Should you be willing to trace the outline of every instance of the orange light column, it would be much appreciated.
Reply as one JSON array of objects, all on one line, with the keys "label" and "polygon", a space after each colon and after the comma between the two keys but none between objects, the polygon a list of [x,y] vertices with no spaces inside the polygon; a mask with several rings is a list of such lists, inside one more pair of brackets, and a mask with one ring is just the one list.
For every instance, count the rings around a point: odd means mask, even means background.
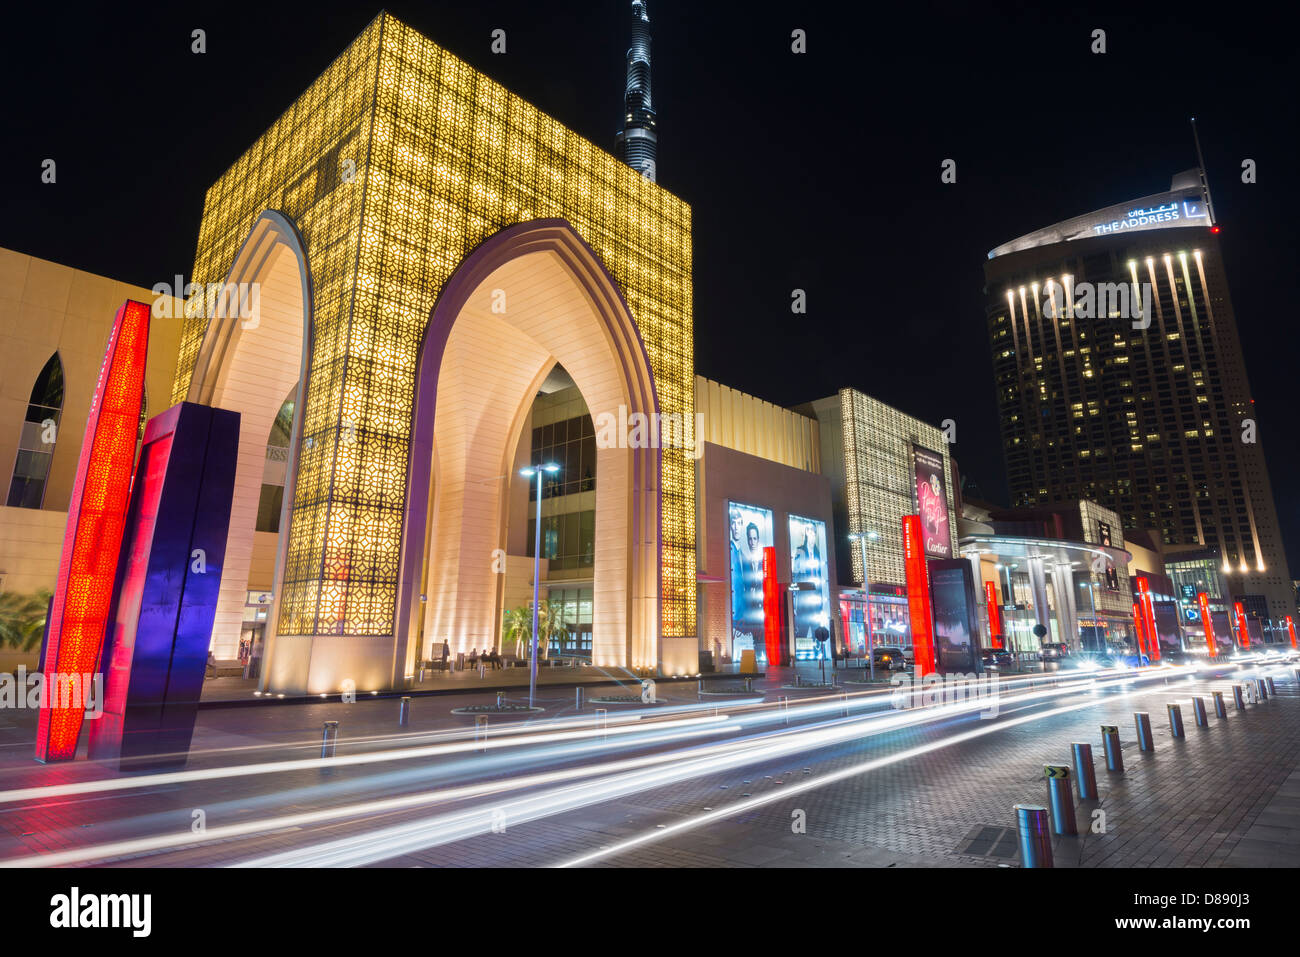
[{"label": "orange light column", "polygon": [[923,677],[935,670],[929,576],[923,544],[920,515],[905,515],[902,519],[903,545],[910,625],[914,651],[916,678]]},{"label": "orange light column", "polygon": [[60,691],[75,680],[78,689],[92,679],[100,661],[129,499],[139,427],[151,306],[128,299],[117,312],[91,404],[70,502],[59,570],[49,622],[44,675],[47,697],[38,713],[35,758],[44,762],[75,759],[86,703]]},{"label": "orange light column", "polygon": [[1291,616],[1286,616],[1285,620],[1287,625],[1291,646],[1294,648],[1300,647],[1297,644],[1297,635],[1295,626]]}]

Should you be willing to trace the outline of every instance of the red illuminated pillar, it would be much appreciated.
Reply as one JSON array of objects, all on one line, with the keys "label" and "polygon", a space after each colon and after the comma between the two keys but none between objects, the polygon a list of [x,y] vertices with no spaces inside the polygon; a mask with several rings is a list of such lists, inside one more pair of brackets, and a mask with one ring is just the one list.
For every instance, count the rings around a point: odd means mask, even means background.
[{"label": "red illuminated pillar", "polygon": [[762,567],[763,579],[764,630],[767,658],[769,667],[777,667],[781,664],[780,639],[780,619],[779,592],[777,580],[775,547],[768,546],[763,549]]},{"label": "red illuminated pillar", "polygon": [[44,762],[74,759],[84,715],[84,702],[61,692],[74,681],[80,686],[91,680],[100,660],[129,498],[139,427],[151,306],[128,299],[117,312],[91,404],[70,502],[59,570],[49,619],[44,671],[46,698],[38,714],[35,757]]},{"label": "red illuminated pillar", "polygon": [[1139,656],[1147,653],[1146,648],[1143,617],[1140,606],[1138,602],[1133,602],[1133,614],[1139,652]]},{"label": "red illuminated pillar", "polygon": [[991,647],[995,649],[1003,648],[1002,637],[1002,631],[999,608],[997,597],[997,584],[992,581],[984,581]]},{"label": "red illuminated pillar", "polygon": [[1198,594],[1198,603],[1207,645],[1207,650],[1209,657],[1214,658],[1218,656],[1217,649],[1209,605],[1207,593],[1202,592]]},{"label": "red illuminated pillar", "polygon": [[1137,577],[1137,583],[1140,603],[1146,632],[1150,658],[1152,662],[1160,660],[1160,642],[1154,616],[1153,600],[1150,594],[1147,580],[1143,577]]},{"label": "red illuminated pillar", "polygon": [[1250,643],[1246,617],[1242,603],[1236,601],[1234,608],[1237,618],[1238,639],[1240,648],[1244,649],[1248,649]]},{"label": "red illuminated pillar", "polygon": [[910,623],[915,659],[915,676],[919,678],[935,671],[932,631],[932,615],[928,569],[924,552],[920,515],[904,515],[902,521],[903,545]]},{"label": "red illuminated pillar", "polygon": [[1285,620],[1287,625],[1291,644],[1293,648],[1300,647],[1297,644],[1297,635],[1295,626],[1291,616],[1286,616]]}]

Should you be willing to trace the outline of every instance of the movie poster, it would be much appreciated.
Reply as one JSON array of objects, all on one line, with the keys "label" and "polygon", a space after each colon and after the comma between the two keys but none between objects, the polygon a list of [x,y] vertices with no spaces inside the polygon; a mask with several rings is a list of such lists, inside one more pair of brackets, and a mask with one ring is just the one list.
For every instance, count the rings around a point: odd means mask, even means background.
[{"label": "movie poster", "polygon": [[764,594],[763,549],[774,546],[772,510],[729,501],[728,506],[729,532],[730,608],[732,635],[732,660],[739,660],[742,650],[754,650],[757,658],[765,658],[764,635]]},{"label": "movie poster", "polygon": [[951,536],[943,455],[913,444],[917,512],[921,520],[924,556],[928,559],[950,559],[954,557]]},{"label": "movie poster", "polygon": [[791,584],[800,586],[800,590],[792,591],[794,628],[795,654],[796,659],[817,659],[830,654],[829,643],[815,640],[816,628],[825,628],[830,631],[830,598],[828,565],[826,553],[826,524],[821,521],[790,515],[788,519],[791,556]]}]

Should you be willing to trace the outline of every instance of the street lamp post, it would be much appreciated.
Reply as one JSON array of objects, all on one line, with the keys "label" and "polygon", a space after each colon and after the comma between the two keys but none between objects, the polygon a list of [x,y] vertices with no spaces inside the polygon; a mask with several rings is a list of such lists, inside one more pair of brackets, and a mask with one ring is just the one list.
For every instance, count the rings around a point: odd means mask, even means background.
[{"label": "street lamp post", "polygon": [[530,662],[529,704],[530,710],[534,705],[537,670],[537,659],[538,639],[541,532],[542,479],[544,473],[554,473],[559,471],[560,465],[553,463],[547,463],[534,467],[528,467],[521,469],[519,474],[530,479],[535,476],[537,480],[537,503],[536,508],[533,587],[533,607]]},{"label": "street lamp post", "polygon": [[867,553],[867,541],[877,541],[879,535],[874,531],[870,531],[864,534],[858,533],[850,533],[849,538],[859,542],[862,550],[864,603],[864,619],[866,631],[870,680],[874,683],[875,677],[873,636],[870,599],[870,586]]}]

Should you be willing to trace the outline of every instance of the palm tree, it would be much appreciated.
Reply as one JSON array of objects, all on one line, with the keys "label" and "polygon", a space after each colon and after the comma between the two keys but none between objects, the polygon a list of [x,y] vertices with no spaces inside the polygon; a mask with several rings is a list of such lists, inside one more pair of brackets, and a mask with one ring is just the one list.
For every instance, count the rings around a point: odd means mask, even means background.
[{"label": "palm tree", "polygon": [[33,594],[23,594],[11,592],[0,593],[0,647],[8,646],[22,652],[30,652],[39,644],[43,636],[51,592],[42,588]]},{"label": "palm tree", "polygon": [[513,638],[516,642],[515,656],[522,659],[524,645],[531,640],[532,626],[532,613],[530,608],[526,606],[522,606],[505,611],[504,618],[504,637],[507,641]]},{"label": "palm tree", "polygon": [[548,600],[541,602],[539,609],[539,640],[541,644],[543,657],[547,657],[549,650],[549,643],[552,638],[560,638],[567,634],[567,627],[564,616],[564,607],[562,602],[551,602]]}]

